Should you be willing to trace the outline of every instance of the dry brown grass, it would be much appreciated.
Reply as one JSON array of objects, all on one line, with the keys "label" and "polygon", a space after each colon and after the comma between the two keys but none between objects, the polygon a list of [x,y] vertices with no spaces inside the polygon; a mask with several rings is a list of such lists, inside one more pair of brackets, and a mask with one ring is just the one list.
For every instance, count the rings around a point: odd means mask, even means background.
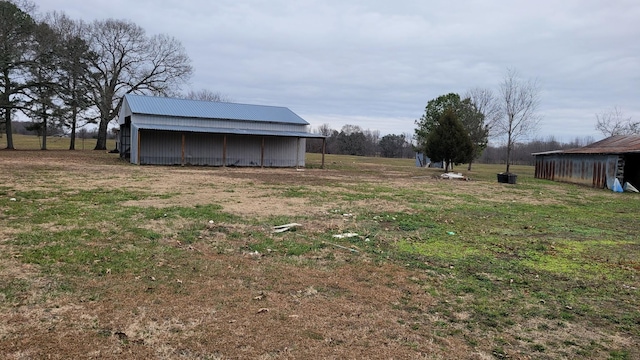
[{"label": "dry brown grass", "polygon": [[[174,235],[188,222],[159,220],[140,225],[163,235],[161,245],[180,252],[181,257],[159,257],[141,273],[109,273],[83,277],[44,273],[40,267],[20,261],[20,247],[10,244],[18,229],[0,228],[0,250],[6,255],[1,258],[0,281],[22,281],[26,290],[10,303],[0,301],[0,356],[7,359],[72,358],[126,359],[233,359],[297,359],[320,358],[349,359],[487,359],[503,356],[491,352],[496,346],[495,334],[486,339],[477,329],[461,328],[453,332],[442,332],[439,323],[445,317],[430,310],[441,300],[425,291],[425,282],[437,281],[438,276],[395,262],[379,262],[364,252],[357,253],[330,246],[305,255],[285,257],[275,253],[254,254],[247,250],[252,233],[270,231],[265,225],[234,223],[209,224],[196,242],[187,245]],[[224,212],[244,218],[259,219],[304,216],[308,218],[298,239],[303,242],[316,233],[349,231],[354,226],[349,217],[332,214],[335,209],[368,208],[378,211],[411,211],[410,207],[387,199],[344,199],[349,185],[409,189],[426,186],[433,193],[433,207],[442,201],[452,201],[446,191],[448,184],[424,175],[424,169],[352,172],[338,170],[213,168],[132,166],[119,161],[116,155],[88,152],[0,151],[0,183],[9,197],[19,191],[67,189],[120,189],[150,193],[154,195],[118,205],[161,208],[219,204]],[[561,342],[578,336],[627,348],[638,344],[638,340],[592,328],[586,323],[575,322],[563,328],[537,322],[538,318],[513,327],[501,335],[509,359],[534,359],[542,354],[527,355],[528,344],[518,339],[518,331],[537,341]],[[533,203],[556,203],[555,197],[541,197],[495,184],[456,183],[457,190],[490,202],[527,201]],[[283,190],[301,186],[319,196],[283,197]],[[466,310],[451,315],[463,324],[472,317]],[[106,213],[101,228],[117,228]],[[108,239],[94,239],[94,247],[109,246]],[[596,349],[590,355],[602,358],[607,354]],[[246,234],[246,238],[228,238],[229,233]],[[61,283],[68,283],[69,291],[57,291]],[[546,351],[545,358],[563,354]],[[549,185],[549,192],[566,191]],[[39,226],[56,230],[54,223]],[[2,218],[3,224],[9,224],[12,219]]]}]

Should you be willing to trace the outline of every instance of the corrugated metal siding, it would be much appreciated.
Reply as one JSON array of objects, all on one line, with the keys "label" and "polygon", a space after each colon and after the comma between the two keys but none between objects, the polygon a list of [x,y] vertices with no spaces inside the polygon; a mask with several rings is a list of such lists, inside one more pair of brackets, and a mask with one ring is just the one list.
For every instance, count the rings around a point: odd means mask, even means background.
[{"label": "corrugated metal siding", "polygon": [[220,135],[201,133],[185,133],[185,156],[184,163],[190,165],[198,165],[221,166],[223,165],[223,148],[224,136]]},{"label": "corrugated metal siding", "polygon": [[[305,153],[306,143],[304,139],[284,137],[271,137],[227,135],[227,143],[226,158],[224,158],[224,135],[201,133],[184,133],[168,131],[146,130],[141,131],[134,127],[135,131],[140,137],[140,149],[135,142],[131,148],[131,162],[137,163],[137,154],[140,153],[140,165],[178,165],[182,164],[191,165],[255,167],[259,166],[272,167],[292,167],[305,165]],[[184,136],[184,158],[183,155],[183,134]],[[264,140],[264,154],[263,151],[263,138]]]},{"label": "corrugated metal siding", "polygon": [[[263,137],[245,136],[227,136],[227,166],[261,166],[261,164],[266,167],[287,167],[304,166],[304,153],[300,154],[298,150],[298,138],[290,138],[264,137],[264,159],[262,159],[262,147]],[[303,139],[300,140],[300,148],[305,149],[305,143]]]},{"label": "corrugated metal siding", "polygon": [[619,159],[619,155],[591,155],[569,154],[536,155],[535,174],[536,178],[579,184],[590,186],[597,188],[603,188],[612,184],[616,176],[617,168]]},{"label": "corrugated metal siding", "polygon": [[127,102],[128,101],[123,101],[122,105],[119,112],[118,120],[118,124],[121,125],[125,123],[125,117],[127,116],[131,116],[132,114]]},{"label": "corrugated metal siding", "polygon": [[261,130],[286,131],[299,132],[308,132],[308,125],[263,123],[250,121],[210,119],[178,118],[153,115],[136,115],[135,120],[137,124],[145,124],[162,125],[179,127],[221,128],[238,129]]},{"label": "corrugated metal siding", "polygon": [[[265,149],[264,166],[271,167],[287,167],[304,166],[304,151],[301,156],[298,147],[298,138],[288,138],[282,139],[270,137],[265,138]],[[306,150],[306,144],[305,139],[300,139],[300,148]],[[299,154],[296,159],[296,153]]]},{"label": "corrugated metal siding", "polygon": [[140,153],[140,165],[146,165],[150,164],[157,165],[180,165],[182,162],[182,138],[181,133],[164,131],[139,131],[140,141],[140,147],[138,150]]},{"label": "corrugated metal siding", "polygon": [[252,136],[242,136],[244,137],[229,135],[231,136],[227,136],[227,160],[226,162],[227,166],[241,166],[245,167],[250,166],[260,166],[261,154],[261,138]]}]

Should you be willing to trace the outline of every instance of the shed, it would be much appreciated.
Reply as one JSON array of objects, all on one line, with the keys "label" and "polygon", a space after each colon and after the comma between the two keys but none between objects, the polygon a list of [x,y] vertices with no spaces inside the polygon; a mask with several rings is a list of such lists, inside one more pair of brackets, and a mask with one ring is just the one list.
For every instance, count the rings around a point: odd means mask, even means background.
[{"label": "shed", "polygon": [[306,138],[326,138],[308,131],[309,123],[286,107],[241,104],[128,94],[123,97],[118,119],[119,127],[119,144],[120,156],[134,164],[171,165],[244,166],[275,167],[296,167],[305,166]]},{"label": "shed", "polygon": [[640,135],[621,135],[610,137],[581,148],[533,153],[535,157],[535,178],[580,184],[598,188],[606,187],[611,189],[616,178],[623,184],[627,182],[637,187],[640,183]]}]

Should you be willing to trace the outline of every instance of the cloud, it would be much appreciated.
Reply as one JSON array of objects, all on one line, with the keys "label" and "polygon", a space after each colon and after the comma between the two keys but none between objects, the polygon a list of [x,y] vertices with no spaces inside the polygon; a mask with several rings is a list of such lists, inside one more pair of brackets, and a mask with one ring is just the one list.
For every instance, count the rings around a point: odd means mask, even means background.
[{"label": "cloud", "polygon": [[517,69],[524,78],[537,79],[541,86],[541,136],[556,135],[562,140],[572,140],[577,136],[599,136],[595,131],[595,113],[617,106],[630,116],[640,119],[640,53],[637,41],[640,36],[640,4],[633,1],[604,2],[593,0],[518,2],[490,1],[405,1],[274,0],[269,2],[244,0],[194,1],[160,0],[89,2],[78,0],[50,0],[40,5],[42,11],[61,10],[73,17],[89,21],[108,17],[129,18],[151,33],[166,33],[179,39],[185,46],[196,70],[190,87],[220,91],[238,102],[288,106],[314,124],[329,123],[337,129],[347,123],[391,133],[413,132],[413,120],[420,117],[428,100],[449,92],[463,93],[472,87],[498,88],[507,68]]}]

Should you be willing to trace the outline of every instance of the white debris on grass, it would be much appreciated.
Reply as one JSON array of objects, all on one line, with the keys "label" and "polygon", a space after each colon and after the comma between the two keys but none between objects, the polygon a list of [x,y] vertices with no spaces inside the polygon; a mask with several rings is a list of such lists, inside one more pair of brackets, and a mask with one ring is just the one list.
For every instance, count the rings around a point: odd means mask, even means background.
[{"label": "white debris on grass", "polygon": [[351,248],[336,244],[328,242],[322,242],[331,245],[335,247],[339,248],[353,252],[358,253],[359,251],[355,249]]},{"label": "white debris on grass", "polygon": [[291,223],[282,225],[274,226],[273,227],[273,233],[278,233],[285,232],[293,228],[297,227],[301,227],[302,225],[298,223]]},{"label": "white debris on grass", "polygon": [[639,191],[638,189],[628,182],[625,182],[623,189],[628,192],[633,192],[638,193]]},{"label": "white debris on grass", "polygon": [[463,180],[466,178],[460,173],[455,173],[449,172],[441,175],[441,178],[446,179],[458,179]]},{"label": "white debris on grass", "polygon": [[356,237],[360,235],[356,233],[344,233],[342,234],[337,234],[333,235],[333,238],[340,238],[338,239],[347,238]]}]

